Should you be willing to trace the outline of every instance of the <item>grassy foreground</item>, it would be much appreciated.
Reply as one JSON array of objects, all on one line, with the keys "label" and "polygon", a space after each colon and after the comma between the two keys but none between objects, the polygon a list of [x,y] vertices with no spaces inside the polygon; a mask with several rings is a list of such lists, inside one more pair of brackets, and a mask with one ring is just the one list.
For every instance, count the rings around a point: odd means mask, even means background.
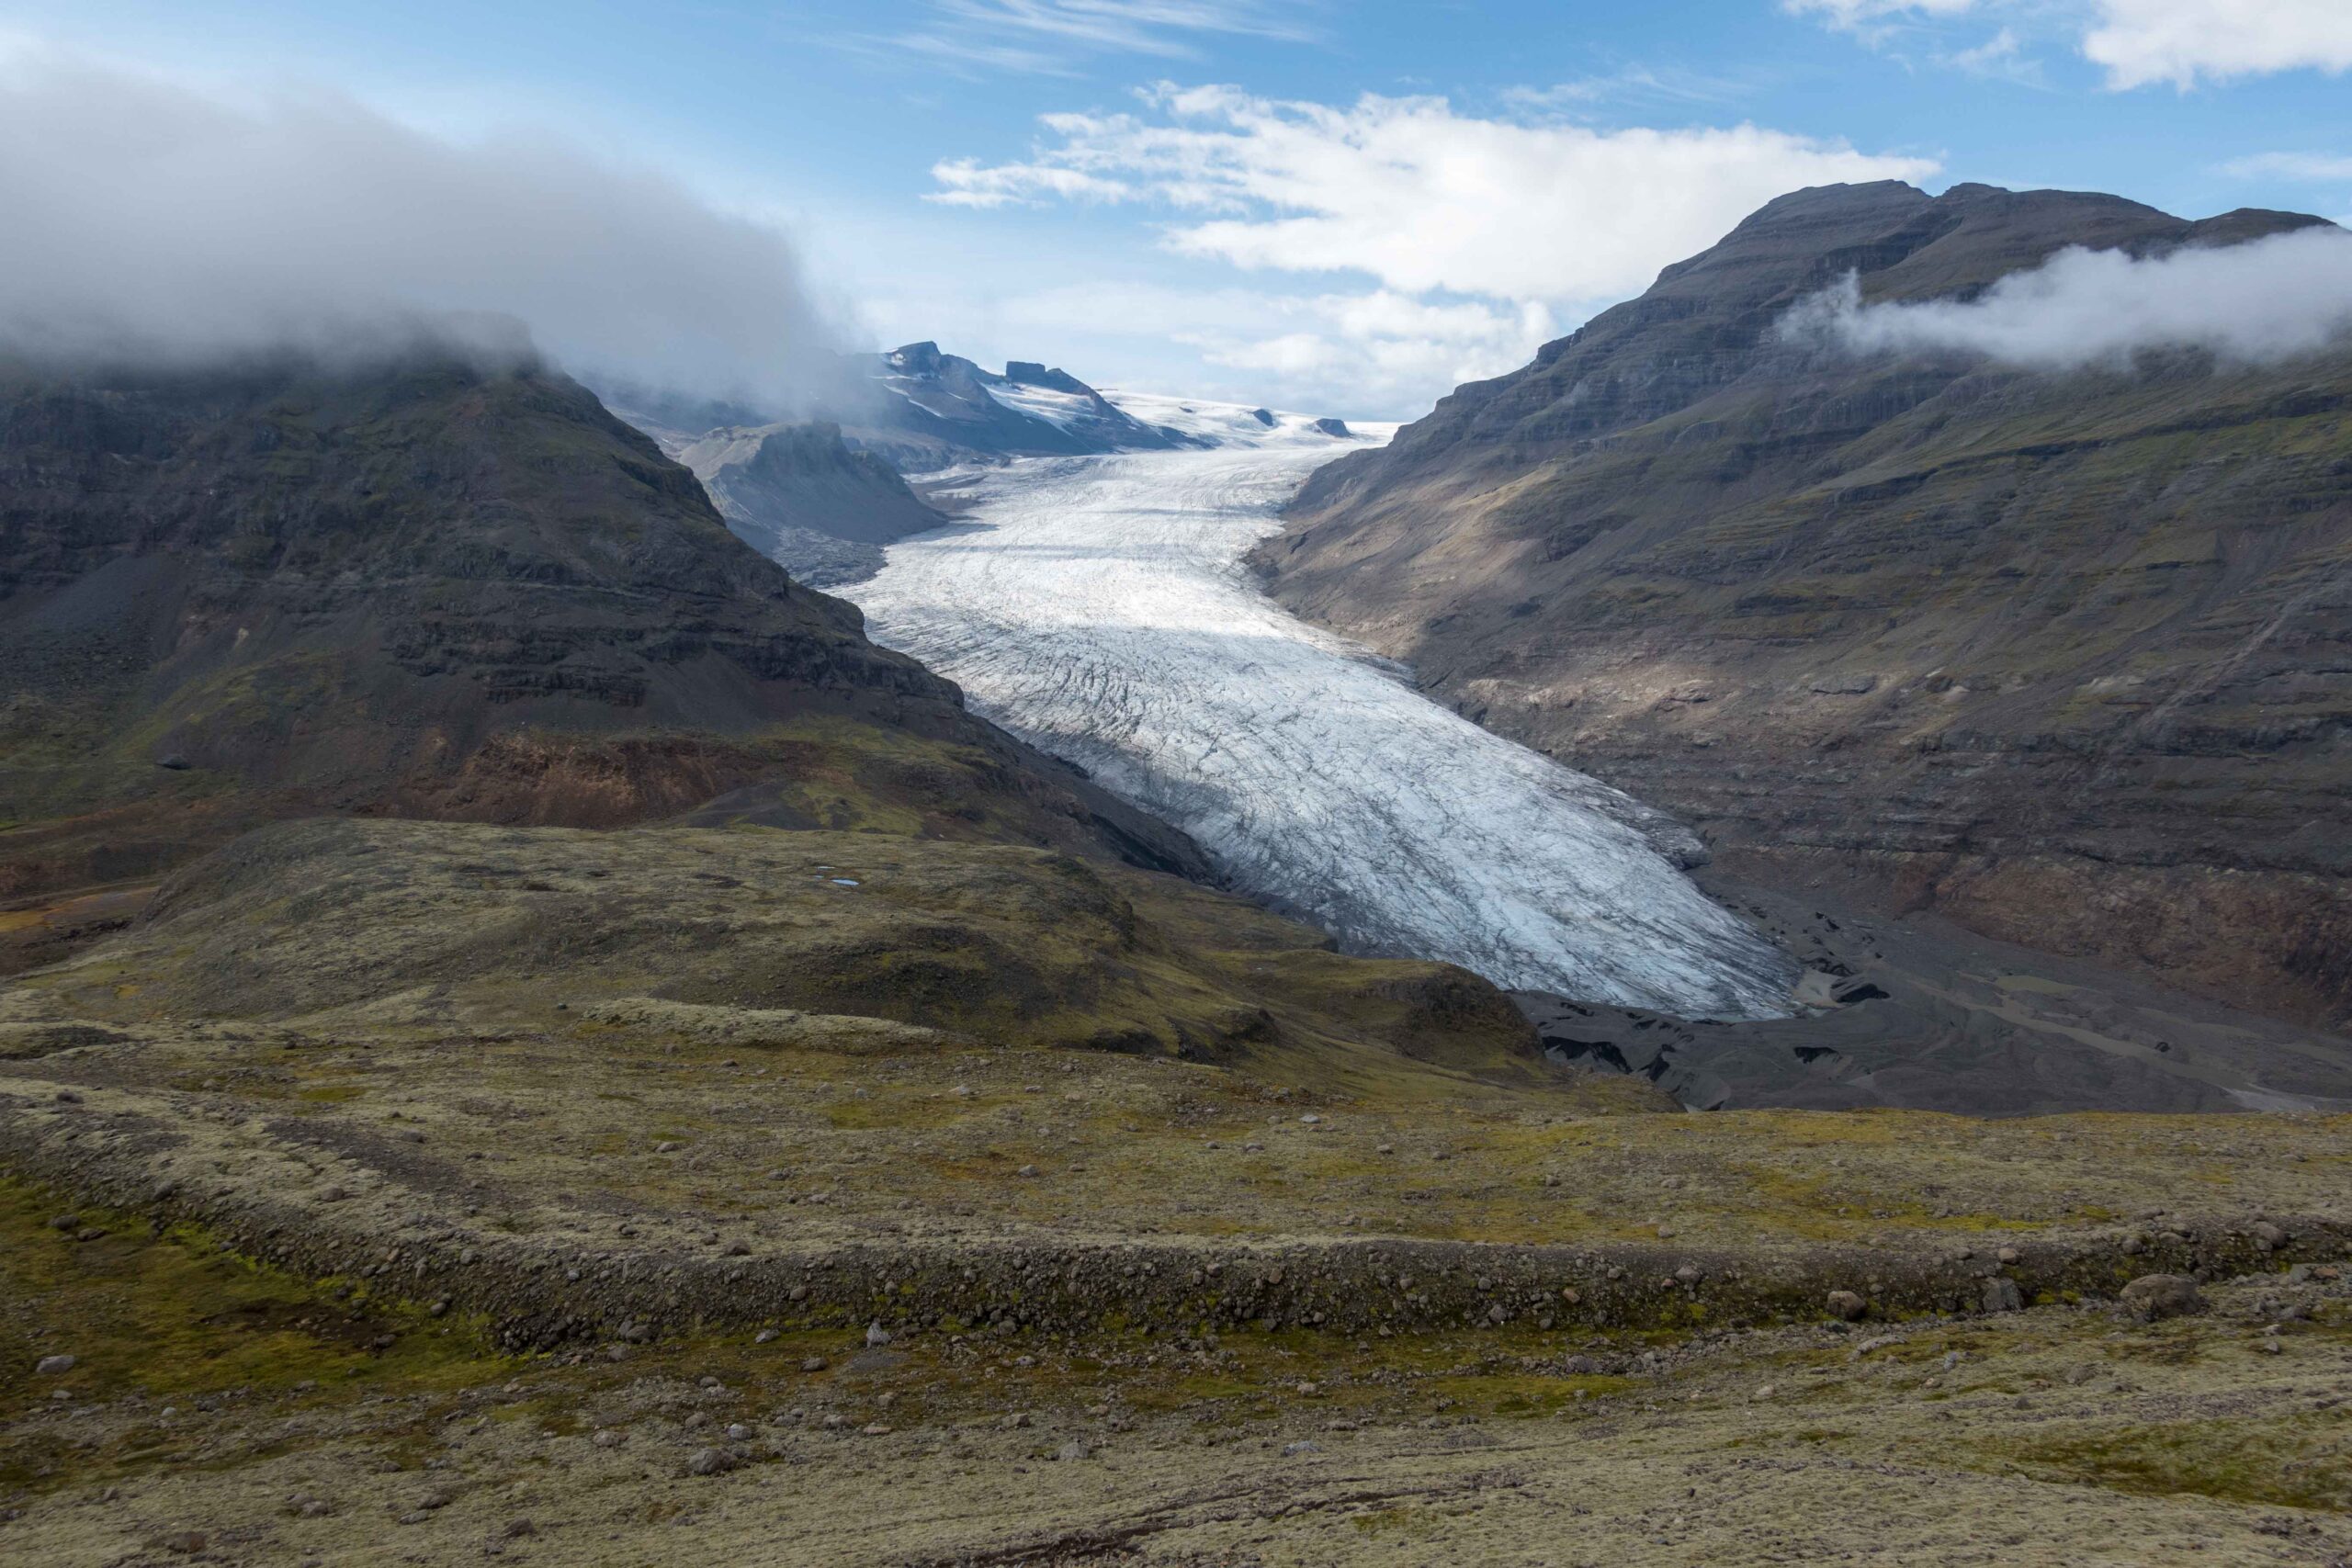
[{"label": "grassy foreground", "polygon": [[[2352,1549],[2351,1117],[2083,1115],[1993,1122],[1918,1113],[1679,1112],[1640,1079],[1558,1069],[1459,971],[1339,958],[1306,932],[1176,881],[1034,850],[740,826],[613,833],[349,822],[277,829],[181,877],[135,925],[0,993],[0,1556],[30,1562],[439,1562],[489,1555],[558,1562],[1712,1563],[1785,1561],[2328,1563]],[[2199,1279],[2200,1310],[2151,1320],[2119,1308],[2125,1283],[2151,1272]]]}]

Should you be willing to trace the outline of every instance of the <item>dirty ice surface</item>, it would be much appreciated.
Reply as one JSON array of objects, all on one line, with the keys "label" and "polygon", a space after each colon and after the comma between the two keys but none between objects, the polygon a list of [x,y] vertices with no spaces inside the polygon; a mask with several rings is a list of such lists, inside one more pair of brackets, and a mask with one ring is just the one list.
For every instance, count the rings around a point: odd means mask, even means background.
[{"label": "dirty ice surface", "polygon": [[970,508],[951,526],[892,545],[880,574],[846,591],[867,612],[875,636],[960,682],[978,711],[1193,836],[1239,890],[1304,916],[1358,953],[1449,959],[1503,985],[1705,1018],[1785,1016],[1797,967],[1748,926],[1707,898],[1664,852],[1689,836],[1621,793],[1482,729],[1414,692],[1395,668],[1293,616],[1262,593],[1240,562],[1310,470],[1381,431],[1335,438],[1296,414],[1266,420],[1243,407],[1109,395],[1138,418],[1216,439],[1215,449],[1020,460],[969,476]]}]

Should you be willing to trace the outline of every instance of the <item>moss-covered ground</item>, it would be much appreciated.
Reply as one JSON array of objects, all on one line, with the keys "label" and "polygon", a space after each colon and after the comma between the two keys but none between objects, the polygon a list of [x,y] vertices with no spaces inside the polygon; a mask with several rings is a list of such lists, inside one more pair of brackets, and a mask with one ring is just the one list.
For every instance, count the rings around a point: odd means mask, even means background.
[{"label": "moss-covered ground", "polygon": [[[946,1326],[871,1347],[862,1332],[708,1333],[546,1355],[497,1355],[474,1326],[340,1279],[310,1280],[241,1258],[201,1231],[85,1208],[62,1227],[59,1195],[17,1181],[0,1187],[0,1318],[10,1340],[0,1382],[0,1544],[14,1561],[435,1562],[484,1552],[553,1562],[655,1562],[681,1551],[788,1563],[977,1561],[996,1551],[1061,1562],[1810,1562],[1857,1550],[1901,1562],[1971,1562],[2005,1545],[2058,1562],[2323,1562],[2352,1544],[2352,1305],[2341,1282],[2274,1275],[2212,1289],[2212,1314],[2149,1325],[2069,1307],[1879,1329],[1832,1325],[1745,1333],[1555,1336],[1516,1329],[1358,1338],[1311,1333],[1000,1335]],[[32,1373],[32,1354],[74,1354],[69,1372]]]}]

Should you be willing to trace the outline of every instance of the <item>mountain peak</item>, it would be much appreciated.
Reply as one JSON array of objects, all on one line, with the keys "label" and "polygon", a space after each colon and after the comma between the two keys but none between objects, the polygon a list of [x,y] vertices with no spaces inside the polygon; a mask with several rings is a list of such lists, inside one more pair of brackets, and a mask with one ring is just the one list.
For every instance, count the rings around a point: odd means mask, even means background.
[{"label": "mountain peak", "polygon": [[1971,354],[1841,355],[1791,343],[1777,330],[1792,306],[1850,276],[1863,302],[1970,299],[2073,247],[2143,258],[2311,228],[2320,219],[2252,210],[2194,221],[2109,194],[1961,185],[1936,197],[1894,182],[1792,192],[1510,375],[1462,387],[1388,446],[1322,468],[1292,503],[1290,536],[1261,555],[1288,601],[1424,670],[1508,731],[1702,823],[1728,860],[1810,878],[1829,863],[1901,902],[1939,883],[1946,912],[2004,938],[2150,966],[2225,999],[2336,1025],[2352,1017],[2352,982],[2301,955],[2342,947],[2352,912],[2341,834],[2330,838],[2333,739],[2352,710],[2352,684],[2324,655],[2349,629],[2324,563],[2344,556],[2352,515],[2340,502],[2352,351],[2316,353],[2279,365],[2179,363],[2057,373]]},{"label": "mountain peak", "polygon": [[944,357],[935,342],[926,340],[901,345],[885,356],[893,367],[918,374],[938,372]]}]

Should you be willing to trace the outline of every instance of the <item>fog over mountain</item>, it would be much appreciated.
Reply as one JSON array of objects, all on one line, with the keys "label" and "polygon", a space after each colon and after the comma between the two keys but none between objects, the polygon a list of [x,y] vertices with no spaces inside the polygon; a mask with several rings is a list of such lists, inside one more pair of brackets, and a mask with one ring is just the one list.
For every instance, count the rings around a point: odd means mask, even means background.
[{"label": "fog over mountain", "polygon": [[230,355],[288,349],[364,358],[425,335],[508,358],[529,351],[516,320],[569,369],[778,399],[795,396],[842,346],[832,313],[812,297],[792,243],[775,229],[719,211],[664,175],[615,164],[558,141],[513,133],[461,141],[427,134],[343,96],[288,93],[237,98],[53,50],[0,51],[0,343],[34,356],[200,363]]},{"label": "fog over mountain", "polygon": [[2352,332],[2352,234],[2333,226],[2315,226],[2224,247],[2189,246],[2154,255],[2070,246],[2036,268],[2000,278],[1973,298],[1864,304],[1856,274],[1791,310],[1781,327],[1785,337],[1828,341],[1859,352],[1963,350],[2011,364],[2053,368],[2127,362],[2136,352],[2194,348],[2239,364],[2270,364],[2338,344]]}]

